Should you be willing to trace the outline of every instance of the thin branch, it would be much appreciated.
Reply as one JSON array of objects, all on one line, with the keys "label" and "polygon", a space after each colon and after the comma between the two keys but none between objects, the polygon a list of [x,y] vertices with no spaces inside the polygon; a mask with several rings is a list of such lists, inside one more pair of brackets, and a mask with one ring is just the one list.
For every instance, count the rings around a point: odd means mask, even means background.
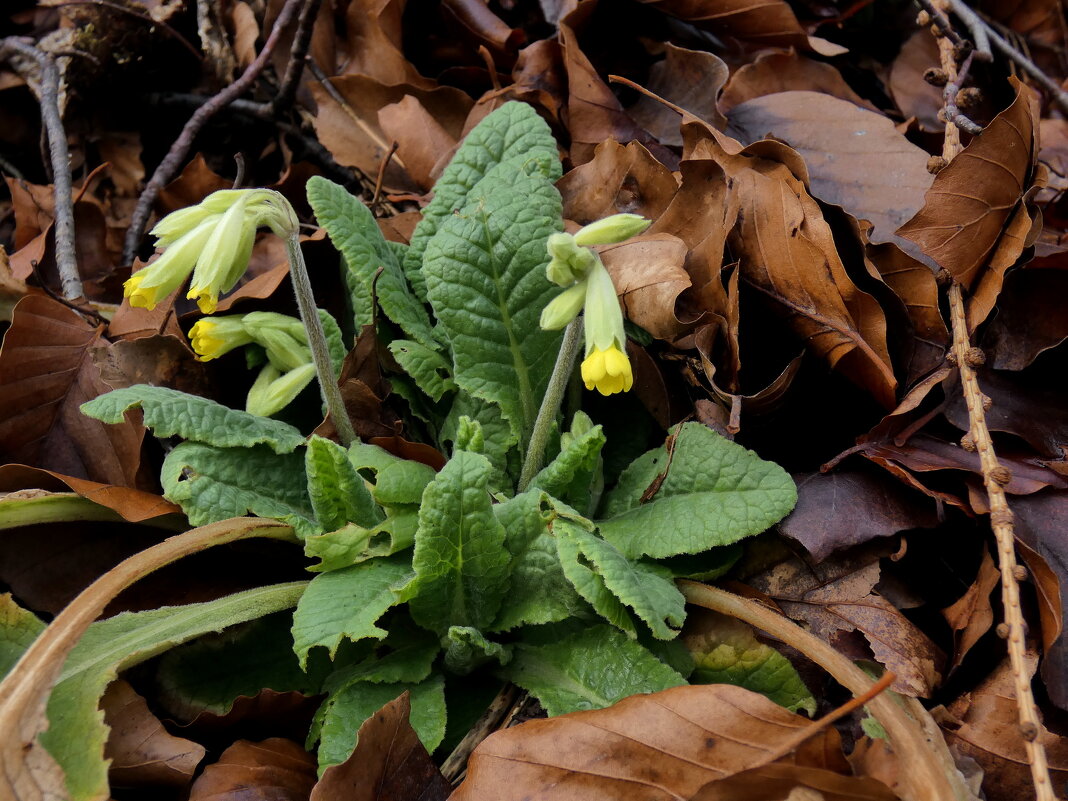
[{"label": "thin branch", "polygon": [[306,0],[301,10],[298,23],[285,73],[278,92],[269,104],[272,115],[277,115],[288,108],[292,104],[301,80],[312,35],[321,4],[321,0]]},{"label": "thin branch", "polygon": [[942,10],[935,5],[931,0],[916,0],[923,10],[927,12],[935,26],[943,36],[947,38],[954,45],[959,47],[964,45],[964,41],[955,30]]},{"label": "thin branch", "polygon": [[954,13],[968,29],[971,36],[977,53],[981,61],[992,61],[992,54],[988,29],[981,18],[964,3],[950,4]]},{"label": "thin branch", "polygon": [[958,128],[972,135],[979,135],[983,129],[962,113],[957,103],[957,95],[961,90],[966,79],[972,63],[974,50],[966,56],[959,69],[957,76],[952,80],[948,80],[943,90],[944,108],[945,121],[951,122]]},{"label": "thin branch", "polygon": [[[70,302],[85,296],[76,258],[72,181],[66,135],[59,107],[59,73],[53,58],[28,41],[14,37],[0,40],[0,59],[8,59],[15,54],[36,63],[40,74],[38,98],[44,128],[46,133],[52,170],[55,202],[54,225],[57,264],[63,297]],[[15,68],[23,72],[16,62]]]},{"label": "thin branch", "polygon": [[441,766],[441,773],[449,782],[454,782],[465,771],[468,759],[475,748],[497,729],[513,705],[519,692],[517,687],[509,682],[504,685],[487,708]]},{"label": "thin branch", "polygon": [[153,205],[160,192],[177,171],[186,158],[196,136],[211,117],[250,88],[267,64],[283,32],[294,19],[302,0],[287,0],[281,11],[271,32],[261,51],[238,79],[198,108],[190,118],[167,154],[155,171],[139,197],[124,244],[123,259],[126,264],[132,264],[136,254]]}]

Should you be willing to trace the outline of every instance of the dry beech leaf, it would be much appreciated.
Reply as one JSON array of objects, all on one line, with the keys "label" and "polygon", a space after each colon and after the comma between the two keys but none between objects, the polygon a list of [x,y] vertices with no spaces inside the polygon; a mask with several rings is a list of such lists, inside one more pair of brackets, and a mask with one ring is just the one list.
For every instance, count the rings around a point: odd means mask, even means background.
[{"label": "dry beech leaf", "polygon": [[950,606],[941,611],[954,633],[954,656],[949,669],[956,669],[961,663],[967,653],[990,628],[993,624],[994,616],[989,596],[1000,581],[1000,573],[988,551],[984,549],[981,563],[975,579],[963,596]]},{"label": "dry beech leaf", "polygon": [[[717,95],[729,76],[729,69],[723,61],[712,53],[681,48],[668,42],[665,46],[665,58],[653,65],[645,85],[650,91],[704,120],[714,127],[724,129],[727,121],[717,106]],[[643,94],[626,112],[664,145],[682,146],[678,114],[660,102]]]},{"label": "dry beech leaf", "polygon": [[994,19],[1027,39],[1030,44],[1048,47],[1056,47],[1064,42],[1065,32],[1061,6],[1059,0],[985,0],[977,5],[980,9]]},{"label": "dry beech leaf", "polygon": [[791,8],[784,0],[686,0],[639,0],[645,4],[720,35],[749,41],[759,44],[809,49],[809,40]]},{"label": "dry beech leaf", "polygon": [[378,120],[386,140],[398,142],[397,156],[402,160],[409,175],[424,190],[431,190],[436,178],[434,167],[455,148],[457,141],[428,111],[413,95],[407,95],[398,102],[383,107],[378,113]]},{"label": "dry beech leaf", "polygon": [[623,308],[625,317],[660,339],[672,339],[684,330],[685,326],[675,316],[675,303],[680,293],[690,286],[690,279],[683,266],[687,252],[686,244],[676,237],[666,234],[646,234],[604,249],[601,253],[603,261],[611,276]]},{"label": "dry beech leaf", "polygon": [[[789,91],[764,96],[743,103],[730,110],[730,134],[746,144],[770,135],[786,142],[803,157],[808,170],[808,183],[812,195],[824,201],[838,205],[855,218],[868,220],[874,225],[869,239],[875,244],[898,240],[893,233],[920,209],[933,178],[926,168],[928,154],[905,138],[887,117],[831,95],[808,91]],[[906,241],[905,250],[914,246]]]},{"label": "dry beech leaf", "polygon": [[[1014,102],[997,116],[949,165],[939,172],[927,193],[924,207],[897,232],[920,246],[923,252],[967,288],[976,283],[1002,237],[1003,230],[1032,184],[1037,155],[1037,121],[1039,117],[1037,98],[1034,92],[1014,78],[1009,78],[1017,93]],[[1017,233],[1019,248],[1012,257],[1013,262],[1023,249],[1024,239]],[[1001,259],[1008,259],[1008,254],[1001,254]]]},{"label": "dry beech leaf", "polygon": [[818,768],[796,765],[772,764],[762,767],[743,771],[724,780],[707,785],[693,796],[693,801],[895,801],[899,797],[884,784],[872,778],[858,778]]},{"label": "dry beech leaf", "polygon": [[81,415],[79,405],[111,389],[101,379],[91,357],[92,348],[102,342],[102,327],[92,325],[71,309],[45,296],[27,296],[16,306],[13,323],[6,334],[0,356],[0,448],[6,462],[21,462],[100,483],[136,487],[144,429],[137,421],[109,426]]},{"label": "dry beech leaf", "polygon": [[877,108],[854,92],[834,67],[805,57],[792,50],[763,52],[754,60],[736,70],[720,95],[719,108],[725,114],[733,107],[750,100],[766,95],[795,90],[815,91],[837,97],[877,113]]},{"label": "dry beech leaf", "polygon": [[346,36],[340,46],[339,56],[344,67],[342,74],[362,74],[385,85],[409,84],[420,89],[430,90],[435,86],[434,82],[422,76],[403,54],[402,45],[402,17],[406,3],[402,0],[355,0],[349,4],[345,17],[346,25]]},{"label": "dry beech leaf", "polygon": [[[736,799],[736,783],[730,782],[728,795],[718,794],[717,784],[752,768],[765,777],[792,776],[803,787],[802,773],[848,774],[837,731],[823,728],[775,764],[766,764],[779,748],[789,746],[810,721],[751,691],[728,685],[683,686],[652,694],[633,696],[605,709],[569,714],[546,720],[534,720],[493,734],[475,749],[468,763],[467,777],[450,801],[506,801],[537,798],[541,801],[677,801],[681,799]],[[864,781],[868,795],[845,795],[840,798],[893,799],[889,791],[880,791],[878,783]]]},{"label": "dry beech leaf", "polygon": [[310,801],[446,801],[452,790],[450,782],[444,778],[420,741],[409,721],[410,707],[409,693],[405,693],[384,706],[360,726],[355,750],[344,763],[328,767],[311,792]]},{"label": "dry beech leaf", "polygon": [[216,762],[207,766],[191,788],[189,801],[306,801],[316,780],[316,759],[297,743],[283,738],[270,738],[259,743],[240,739],[224,751]]},{"label": "dry beech leaf", "polygon": [[631,142],[624,146],[610,139],[597,146],[592,159],[570,171],[556,183],[563,199],[563,217],[583,225],[617,213],[634,213],[655,221],[659,218],[674,196],[678,185],[670,170],[654,158],[650,152],[638,142]]},{"label": "dry beech leaf", "polygon": [[105,721],[110,729],[105,750],[105,758],[110,759],[109,780],[114,787],[186,787],[192,780],[196,769],[206,752],[203,746],[189,740],[173,736],[166,731],[157,717],[150,711],[146,702],[126,681],[119,680],[110,684],[100,703],[105,715]]},{"label": "dry beech leaf", "polygon": [[158,495],[128,487],[104,484],[20,464],[0,464],[0,492],[9,492],[30,488],[58,491],[72,490],[82,497],[116,512],[128,522],[139,522],[171,514],[181,514],[181,508]]},{"label": "dry beech leaf", "polygon": [[1007,276],[1004,289],[998,300],[998,313],[988,326],[984,335],[984,347],[991,356],[990,363],[997,370],[1021,370],[1028,366],[1042,353],[1064,342],[1068,337],[1068,311],[1063,300],[1068,296],[1068,270],[1048,269],[1031,269],[1029,264],[1025,269],[1014,271]]},{"label": "dry beech leaf", "polygon": [[907,39],[891,65],[887,83],[890,94],[904,118],[915,117],[924,131],[943,132],[945,125],[936,117],[944,104],[942,90],[927,83],[923,77],[925,71],[938,65],[940,59],[937,41],[928,29],[920,29]]}]

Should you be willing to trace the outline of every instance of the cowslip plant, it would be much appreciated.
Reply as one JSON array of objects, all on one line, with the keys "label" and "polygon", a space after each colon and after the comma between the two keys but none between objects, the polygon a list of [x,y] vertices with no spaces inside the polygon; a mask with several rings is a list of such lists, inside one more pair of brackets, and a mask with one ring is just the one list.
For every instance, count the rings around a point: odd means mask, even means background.
[{"label": "cowslip plant", "polygon": [[[627,217],[589,226],[573,237],[563,234],[557,149],[549,129],[528,106],[508,102],[473,129],[445,170],[408,246],[385,240],[367,207],[341,187],[318,177],[308,183],[310,206],[342,256],[355,327],[373,323],[402,372],[389,376],[394,390],[409,406],[410,423],[449,459],[439,471],[363,442],[336,443],[282,423],[164,388],[134,387],[105,394],[82,407],[91,416],[115,423],[136,406],[157,436],[184,439],[165,457],[163,489],[196,526],[247,513],[282,520],[295,528],[315,575],[297,601],[291,631],[295,661],[327,696],[313,722],[309,745],[317,744],[320,768],[345,760],[361,722],[406,689],[411,692],[411,722],[430,751],[486,700],[484,688],[506,679],[531,692],[551,715],[606,706],[628,695],[684,684],[694,665],[677,637],[686,614],[675,578],[719,576],[739,556],[738,541],[767,529],[792,509],[796,491],[786,471],[695,422],[671,430],[665,443],[634,460],[605,493],[604,430],[579,409],[563,416],[560,401],[572,371],[583,308],[588,336],[581,374],[586,385],[608,395],[631,387],[622,318],[610,278],[589,245],[625,239],[643,229],[647,221]],[[255,340],[243,322],[230,332],[243,347]]]}]

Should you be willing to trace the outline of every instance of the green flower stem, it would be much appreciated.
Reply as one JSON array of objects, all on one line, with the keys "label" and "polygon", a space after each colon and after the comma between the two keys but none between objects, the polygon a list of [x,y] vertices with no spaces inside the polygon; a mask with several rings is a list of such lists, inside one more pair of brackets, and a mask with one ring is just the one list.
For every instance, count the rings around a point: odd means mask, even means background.
[{"label": "green flower stem", "polygon": [[518,485],[518,492],[524,491],[543,466],[546,446],[553,422],[560,408],[582,341],[583,319],[580,315],[570,322],[566,327],[556,362],[534,424],[522,468]]},{"label": "green flower stem", "polygon": [[347,446],[356,441],[357,437],[344,405],[338,385],[338,378],[334,371],[324,330],[317,312],[309,277],[297,234],[293,233],[286,238],[287,255],[289,260],[291,277],[301,319],[306,331],[323,398],[342,445]]}]

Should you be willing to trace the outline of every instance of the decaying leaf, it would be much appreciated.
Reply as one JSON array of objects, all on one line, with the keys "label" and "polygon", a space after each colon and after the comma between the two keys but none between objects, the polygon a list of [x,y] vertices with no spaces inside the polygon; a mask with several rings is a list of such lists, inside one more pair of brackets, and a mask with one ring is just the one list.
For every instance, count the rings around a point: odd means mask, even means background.
[{"label": "decaying leaf", "polygon": [[282,738],[271,738],[260,742],[241,740],[224,751],[217,761],[207,766],[202,774],[193,785],[189,797],[191,801],[243,801],[250,798],[278,801],[303,801],[308,798],[316,778],[315,758],[295,742]]}]

